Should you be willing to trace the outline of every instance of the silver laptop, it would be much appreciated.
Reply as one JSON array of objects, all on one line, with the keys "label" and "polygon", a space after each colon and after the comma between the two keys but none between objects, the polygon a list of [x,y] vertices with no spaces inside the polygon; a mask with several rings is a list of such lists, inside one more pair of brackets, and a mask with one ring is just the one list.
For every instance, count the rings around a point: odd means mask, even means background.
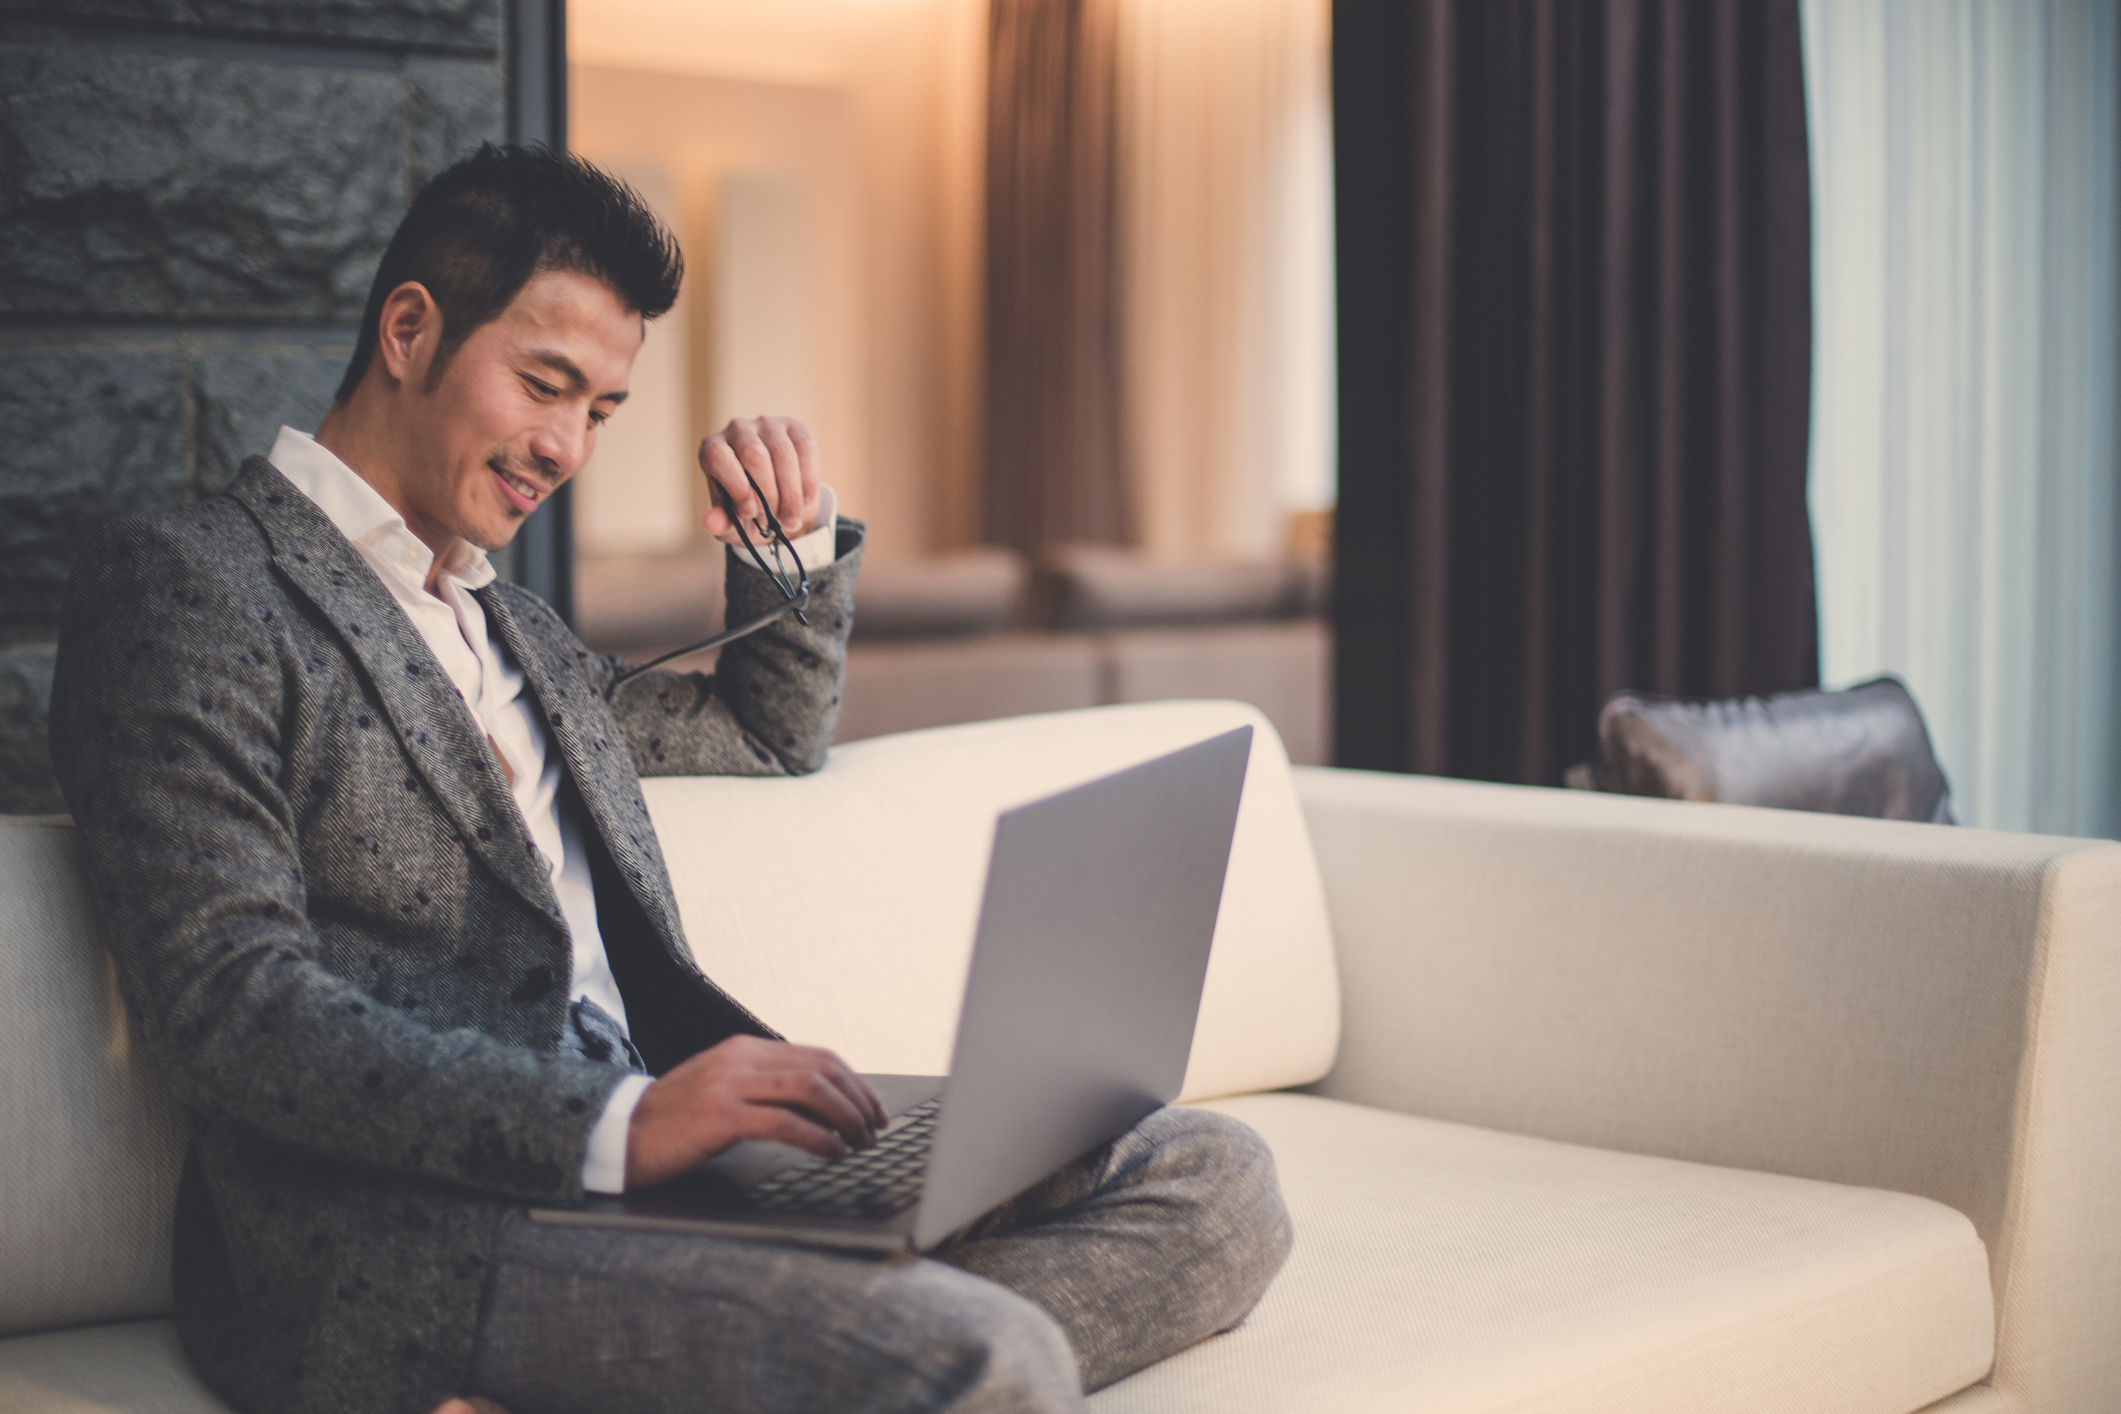
[{"label": "silver laptop", "polygon": [[1122,1133],[1179,1093],[1188,1061],[1253,734],[1245,727],[1004,813],[998,822],[949,1078],[869,1075],[892,1119],[874,1148],[829,1163],[787,1145],[746,1140],[672,1183],[588,1201],[580,1208],[531,1210],[536,1221],[743,1237],[878,1252],[925,1251],[1058,1169]]}]

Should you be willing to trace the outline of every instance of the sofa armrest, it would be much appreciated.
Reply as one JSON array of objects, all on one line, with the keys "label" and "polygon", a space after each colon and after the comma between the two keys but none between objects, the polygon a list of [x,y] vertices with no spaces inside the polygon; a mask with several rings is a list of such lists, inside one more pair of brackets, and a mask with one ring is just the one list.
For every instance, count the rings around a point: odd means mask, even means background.
[{"label": "sofa armrest", "polygon": [[1297,776],[1326,889],[1343,983],[1343,1046],[1321,1093],[1407,1112],[1591,1145],[1923,1194],[1968,1214],[1989,1247],[2000,1312],[1996,1385],[2023,1407],[2047,1411],[2121,1408],[2121,1200],[2121,845],[1790,812],[1309,769]]}]

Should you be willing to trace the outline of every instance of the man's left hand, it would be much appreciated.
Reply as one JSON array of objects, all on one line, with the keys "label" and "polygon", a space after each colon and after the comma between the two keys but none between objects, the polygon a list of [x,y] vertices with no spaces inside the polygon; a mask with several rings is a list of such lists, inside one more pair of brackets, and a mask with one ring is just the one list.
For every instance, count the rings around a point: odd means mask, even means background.
[{"label": "man's left hand", "polygon": [[697,459],[717,498],[705,521],[705,528],[724,544],[740,544],[736,521],[741,519],[753,527],[755,541],[764,530],[762,512],[770,509],[791,541],[809,529],[818,511],[822,482],[820,457],[816,443],[801,421],[788,417],[733,418],[725,428],[702,442]]}]

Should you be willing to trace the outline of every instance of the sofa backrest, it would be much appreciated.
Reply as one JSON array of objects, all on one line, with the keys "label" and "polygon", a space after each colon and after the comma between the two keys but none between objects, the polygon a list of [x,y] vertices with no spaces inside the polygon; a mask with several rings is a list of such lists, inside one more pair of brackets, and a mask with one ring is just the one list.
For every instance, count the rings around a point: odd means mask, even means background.
[{"label": "sofa backrest", "polygon": [[[1256,711],[1233,704],[1176,703],[1061,714],[886,738],[838,748],[823,773],[795,780],[663,779],[645,783],[691,938],[704,967],[768,1020],[795,1037],[836,1047],[867,1070],[930,1073],[946,1068],[994,820],[1001,809],[1243,724],[1255,726],[1255,744],[1187,1087],[1198,1096],[1301,1083],[1324,1075],[1337,1046],[1339,997],[1321,887],[1286,761],[1271,728]],[[186,1132],[183,1118],[136,1051],[110,963],[94,929],[73,830],[64,820],[0,819],[0,1335],[165,1313],[169,1308],[169,1231]]]},{"label": "sofa backrest", "polygon": [[864,1071],[933,1074],[948,1068],[996,816],[1000,811],[1243,724],[1256,735],[1184,1094],[1193,1099],[1306,1083],[1326,1073],[1338,1045],[1339,991],[1322,889],[1286,758],[1270,724],[1253,708],[1228,702],[1170,702],[1093,709],[883,737],[837,747],[825,771],[801,779],[670,778],[643,783],[691,944],[702,969],[785,1035],[834,1048]]},{"label": "sofa backrest", "polygon": [[169,1232],[185,1137],[182,1119],[134,1047],[109,961],[95,934],[72,827],[65,821],[0,817],[0,1137],[0,1334],[157,1314],[169,1310]]}]

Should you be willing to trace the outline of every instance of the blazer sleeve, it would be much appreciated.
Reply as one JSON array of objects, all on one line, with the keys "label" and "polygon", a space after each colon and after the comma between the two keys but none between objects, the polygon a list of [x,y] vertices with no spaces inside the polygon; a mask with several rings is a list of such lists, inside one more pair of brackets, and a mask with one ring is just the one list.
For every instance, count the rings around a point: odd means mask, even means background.
[{"label": "blazer sleeve", "polygon": [[241,1127],[287,1145],[360,1165],[546,1203],[577,1201],[589,1133],[624,1070],[506,1043],[473,1028],[429,1028],[325,967],[307,913],[299,829],[282,785],[284,732],[311,664],[298,660],[272,622],[276,597],[250,603],[238,575],[203,570],[201,548],[158,523],[130,522],[103,530],[78,557],[62,628],[52,711],[54,760],[83,845],[102,929],[144,1045],[178,1099],[207,1122]]},{"label": "blazer sleeve", "polygon": [[[807,627],[790,614],[721,650],[714,673],[653,670],[616,683],[625,663],[613,657],[594,658],[589,669],[625,734],[639,775],[792,775],[813,772],[824,765],[835,731],[844,679],[846,644],[853,620],[853,593],[865,537],[864,523],[844,516],[839,521],[836,560],[811,574],[812,595],[805,607]],[[783,601],[778,588],[740,553],[727,555],[727,619],[733,624],[765,612]]]}]

